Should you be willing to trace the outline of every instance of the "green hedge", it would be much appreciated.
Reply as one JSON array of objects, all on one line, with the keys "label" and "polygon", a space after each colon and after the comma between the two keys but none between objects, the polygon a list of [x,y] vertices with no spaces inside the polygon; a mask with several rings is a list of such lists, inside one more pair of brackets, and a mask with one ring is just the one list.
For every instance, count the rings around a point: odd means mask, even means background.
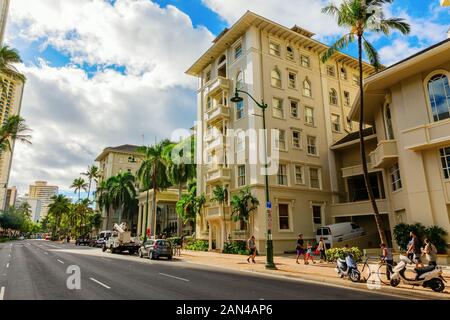
[{"label": "green hedge", "polygon": [[172,237],[167,239],[172,245],[173,246],[181,246],[181,237]]},{"label": "green hedge", "polygon": [[355,262],[360,262],[363,255],[362,251],[358,248],[356,247],[352,247],[354,248],[333,248],[326,250],[327,261],[330,262],[334,262],[339,258],[345,258],[347,253],[349,252],[353,254]]},{"label": "green hedge", "polygon": [[186,243],[185,249],[195,251],[208,251],[209,245],[208,241],[206,240],[191,240],[193,239],[189,240]]},{"label": "green hedge", "polygon": [[224,245],[223,253],[230,254],[237,254],[246,255],[248,254],[247,245],[245,241],[234,241],[230,242],[226,242]]}]

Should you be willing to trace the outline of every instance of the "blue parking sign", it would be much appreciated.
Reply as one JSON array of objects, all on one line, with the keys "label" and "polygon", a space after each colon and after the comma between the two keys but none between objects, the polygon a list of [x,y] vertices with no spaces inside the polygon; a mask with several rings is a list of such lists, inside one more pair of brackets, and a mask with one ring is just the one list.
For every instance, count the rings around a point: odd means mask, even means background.
[{"label": "blue parking sign", "polygon": [[268,209],[271,209],[272,207],[272,205],[270,201],[268,201],[266,205],[267,210]]}]

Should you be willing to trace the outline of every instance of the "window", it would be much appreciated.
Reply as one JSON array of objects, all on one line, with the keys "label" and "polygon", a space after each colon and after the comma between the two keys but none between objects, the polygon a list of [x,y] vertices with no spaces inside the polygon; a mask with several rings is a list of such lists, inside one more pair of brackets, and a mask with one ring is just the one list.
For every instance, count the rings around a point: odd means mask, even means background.
[{"label": "window", "polygon": [[301,132],[297,130],[293,130],[295,131],[292,131],[292,143],[294,148],[301,149]]},{"label": "window", "polygon": [[275,142],[275,147],[280,150],[286,150],[286,135],[285,130],[278,130],[278,137],[276,137]]},{"label": "window", "polygon": [[280,204],[278,205],[279,221],[279,226],[280,230],[289,230],[289,206],[286,204]]},{"label": "window", "polygon": [[242,48],[242,44],[241,43],[237,45],[234,50],[234,57],[236,61],[239,57],[241,57],[243,52]]},{"label": "window", "polygon": [[307,153],[310,155],[317,155],[316,137],[311,136],[307,136]]},{"label": "window", "polygon": [[276,43],[272,42],[270,42],[269,45],[269,52],[271,55],[280,56],[281,56],[280,49],[280,45]]},{"label": "window", "polygon": [[392,190],[392,191],[396,191],[402,188],[402,185],[401,180],[399,167],[398,162],[391,167],[389,169],[389,174],[391,182]]},{"label": "window", "polygon": [[245,149],[245,133],[243,131],[239,131],[237,135],[237,137],[236,142],[237,140],[236,147],[236,151],[239,152],[244,151]]},{"label": "window", "polygon": [[291,48],[293,47],[287,46],[286,51],[286,57],[290,60],[294,60],[294,50]]},{"label": "window", "polygon": [[281,88],[282,84],[281,75],[279,71],[276,68],[272,70],[271,75],[271,84],[276,87]]},{"label": "window", "polygon": [[348,91],[344,91],[344,105],[346,106],[350,106],[350,93]]},{"label": "window", "polygon": [[239,165],[238,168],[238,186],[241,187],[246,185],[246,170],[245,165]]},{"label": "window", "polygon": [[310,68],[310,58],[308,56],[302,55],[301,56],[301,64],[303,67]]},{"label": "window", "polygon": [[241,101],[236,103],[236,120],[238,120],[242,118],[243,118],[244,114],[244,106],[243,101]]},{"label": "window", "polygon": [[305,123],[309,125],[314,125],[314,112],[313,108],[309,107],[305,107]]},{"label": "window", "polygon": [[273,98],[272,102],[273,106],[273,116],[277,118],[284,118],[283,104],[283,100],[278,98]]},{"label": "window", "polygon": [[329,92],[329,103],[333,105],[337,105],[338,101],[337,94],[336,90],[333,88],[331,88]]},{"label": "window", "polygon": [[313,220],[315,230],[318,226],[322,226],[322,206],[318,205],[314,205],[312,206]]},{"label": "window", "polygon": [[[369,196],[367,190],[364,177],[363,175],[357,175],[346,178],[346,181],[348,193],[348,202],[356,202],[369,200]],[[385,197],[382,173],[380,172],[369,173],[369,179],[373,194],[376,199],[384,199]]]},{"label": "window", "polygon": [[298,102],[296,101],[292,101],[291,99],[290,103],[291,111],[291,116],[294,118],[298,118]]},{"label": "window", "polygon": [[336,76],[336,72],[334,66],[328,65],[326,67],[328,77],[329,76],[335,77]]},{"label": "window", "polygon": [[441,161],[445,179],[449,179],[450,177],[450,147],[446,147],[439,150],[440,152]]},{"label": "window", "polygon": [[390,140],[394,139],[394,135],[393,131],[391,114],[390,109],[390,105],[386,103],[384,113],[386,132],[386,136],[388,140]]},{"label": "window", "polygon": [[429,80],[428,85],[428,89],[433,118],[434,121],[438,121],[450,118],[450,91],[449,82],[447,76],[439,74],[434,76]]},{"label": "window", "polygon": [[226,66],[226,57],[227,56],[223,55],[219,58],[218,63],[218,76],[226,78],[227,77]]},{"label": "window", "polygon": [[358,86],[360,85],[359,80],[360,82],[360,77],[358,75],[354,74],[352,76],[352,80],[353,84]]},{"label": "window", "polygon": [[236,79],[236,88],[238,89],[242,89],[244,86],[244,81],[243,72],[241,71],[237,74]]},{"label": "window", "polygon": [[296,73],[290,72],[289,73],[289,80],[288,84],[289,88],[296,89],[297,85],[296,86],[297,79],[296,81],[297,77]]},{"label": "window", "polygon": [[341,67],[340,71],[340,75],[341,79],[346,80],[347,80],[347,72],[345,68],[343,67]]},{"label": "window", "polygon": [[287,170],[287,166],[283,164],[280,164],[277,176],[277,181],[279,186],[280,185],[287,186],[288,184]]},{"label": "window", "polygon": [[319,169],[315,168],[311,168],[309,169],[310,177],[310,187],[316,189],[320,189],[321,184],[320,183],[320,174]]},{"label": "window", "polygon": [[295,165],[295,180],[296,184],[300,184],[304,185],[305,184],[304,179],[304,167],[300,165]]},{"label": "window", "polygon": [[341,130],[340,121],[340,116],[335,114],[332,114],[331,119],[332,117],[332,127],[333,131],[338,132],[342,131]]},{"label": "window", "polygon": [[346,118],[347,126],[350,131],[354,130],[353,129],[353,125],[352,120],[347,117]]},{"label": "window", "polygon": [[211,109],[212,107],[212,101],[211,97],[208,97],[207,100],[207,110]]},{"label": "window", "polygon": [[310,81],[309,83],[308,79],[305,79],[303,83],[303,95],[307,97],[312,97],[312,91]]},{"label": "window", "polygon": [[207,72],[206,70],[205,79],[205,83],[209,82],[211,79],[211,72],[209,69]]}]

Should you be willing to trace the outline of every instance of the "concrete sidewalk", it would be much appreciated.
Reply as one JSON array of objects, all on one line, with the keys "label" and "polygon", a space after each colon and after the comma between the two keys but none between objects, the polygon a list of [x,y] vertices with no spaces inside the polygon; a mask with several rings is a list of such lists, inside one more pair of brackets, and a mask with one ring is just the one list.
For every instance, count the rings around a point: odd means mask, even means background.
[{"label": "concrete sidewalk", "polygon": [[[435,293],[430,288],[415,287],[411,290],[411,286],[400,285],[396,288],[383,284],[353,283],[347,279],[341,279],[337,276],[334,263],[320,263],[304,265],[303,260],[299,260],[300,264],[296,264],[296,255],[289,255],[275,256],[274,261],[278,270],[267,270],[265,267],[265,256],[258,256],[256,259],[256,264],[246,262],[247,256],[226,254],[214,252],[203,252],[183,250],[180,259],[187,262],[241,271],[244,272],[256,272],[266,274],[306,280],[354,288],[364,290],[380,290],[384,293],[405,296],[410,298],[423,299],[450,299],[450,270],[444,270],[443,274],[448,286],[443,293]],[[374,274],[370,279],[377,279]],[[372,269],[378,268],[374,265]]]}]

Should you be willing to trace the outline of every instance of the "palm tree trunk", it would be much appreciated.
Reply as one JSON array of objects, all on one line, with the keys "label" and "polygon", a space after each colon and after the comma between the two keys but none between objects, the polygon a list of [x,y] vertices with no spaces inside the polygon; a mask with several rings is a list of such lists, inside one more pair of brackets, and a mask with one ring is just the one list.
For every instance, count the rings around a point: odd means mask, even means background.
[{"label": "palm tree trunk", "polygon": [[90,179],[89,179],[89,183],[88,194],[88,200],[90,197],[91,184],[92,180]]},{"label": "palm tree trunk", "polygon": [[151,235],[157,236],[156,235],[156,224],[157,208],[156,201],[157,195],[156,188],[153,189],[152,202],[152,212],[153,212],[151,224]]},{"label": "palm tree trunk", "polygon": [[362,36],[358,34],[358,49],[359,69],[360,101],[361,102],[360,107],[359,130],[360,140],[360,153],[362,162],[363,172],[366,187],[369,197],[374,213],[375,220],[380,238],[381,242],[387,244],[385,233],[383,229],[381,218],[376,202],[374,194],[370,184],[367,161],[366,156],[365,146],[363,133],[364,127],[364,90],[363,86],[362,51]]},{"label": "palm tree trunk", "polygon": [[[181,216],[177,215],[177,235],[180,236],[181,236],[183,228]],[[179,183],[178,197],[178,201],[180,201],[182,196],[182,185],[183,184]]]}]

